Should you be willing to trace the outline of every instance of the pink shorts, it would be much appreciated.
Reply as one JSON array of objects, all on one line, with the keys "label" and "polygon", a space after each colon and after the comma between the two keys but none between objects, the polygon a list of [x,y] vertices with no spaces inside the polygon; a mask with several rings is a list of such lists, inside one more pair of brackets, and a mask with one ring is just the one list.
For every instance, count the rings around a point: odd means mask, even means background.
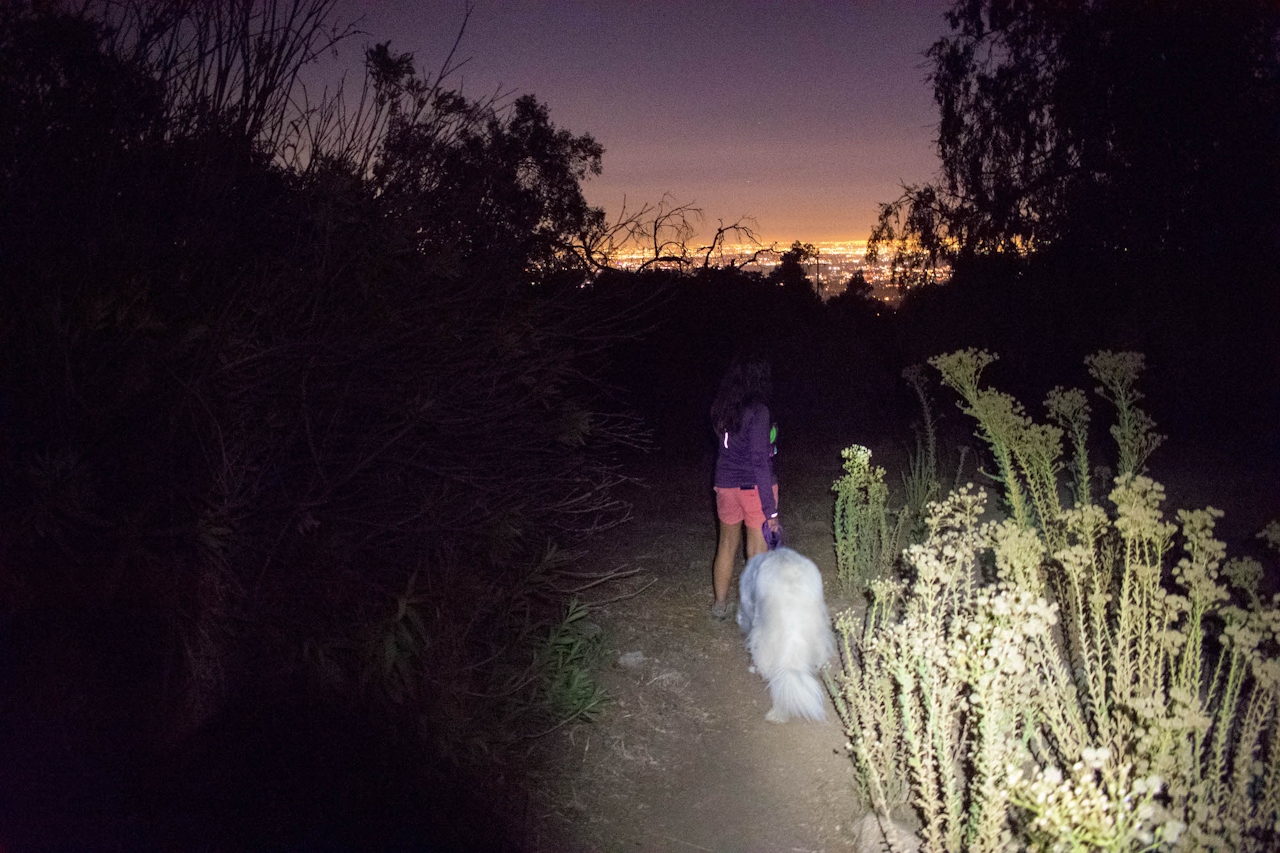
[{"label": "pink shorts", "polygon": [[[765,518],[757,486],[749,489],[715,487],[717,514],[721,523],[733,525],[744,521],[758,530],[766,520]],[[772,488],[776,506],[778,495],[778,487],[775,483]]]}]

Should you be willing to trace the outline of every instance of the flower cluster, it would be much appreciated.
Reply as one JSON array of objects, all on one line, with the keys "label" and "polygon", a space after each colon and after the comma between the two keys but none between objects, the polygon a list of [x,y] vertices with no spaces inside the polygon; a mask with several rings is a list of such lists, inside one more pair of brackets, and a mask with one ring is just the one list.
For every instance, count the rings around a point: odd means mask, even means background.
[{"label": "flower cluster", "polygon": [[[1013,399],[978,387],[980,372],[995,357],[972,349],[930,361],[964,399],[996,456],[1011,518],[984,522],[986,493],[969,486],[930,506],[927,538],[903,553],[912,583],[877,580],[865,620],[838,619],[843,665],[829,679],[866,795],[881,815],[908,799],[920,815],[922,849],[931,851],[1272,850],[1280,844],[1280,597],[1264,607],[1256,595],[1261,564],[1251,559],[1230,560],[1213,530],[1222,513],[1211,508],[1179,512],[1174,524],[1163,515],[1164,488],[1141,472],[1141,464],[1158,440],[1139,409],[1133,384],[1143,365],[1138,355],[1102,353],[1090,360],[1090,369],[1121,416],[1121,472],[1110,495],[1113,513],[1082,499],[1069,509],[1059,509],[1056,482],[1063,430],[1083,436],[1088,409],[1080,393],[1055,390],[1046,403],[1061,429],[1037,427]],[[1280,524],[1272,522],[1262,536],[1280,547]]]},{"label": "flower cluster", "polygon": [[1186,824],[1173,818],[1158,800],[1165,782],[1157,775],[1132,778],[1132,765],[1115,765],[1111,749],[1104,747],[1083,749],[1069,776],[1055,766],[1040,768],[1028,775],[1019,767],[1009,767],[1009,781],[1012,791],[1011,801],[1028,812],[1029,849],[1048,851],[1098,850],[1117,851],[1175,845],[1186,829]]}]

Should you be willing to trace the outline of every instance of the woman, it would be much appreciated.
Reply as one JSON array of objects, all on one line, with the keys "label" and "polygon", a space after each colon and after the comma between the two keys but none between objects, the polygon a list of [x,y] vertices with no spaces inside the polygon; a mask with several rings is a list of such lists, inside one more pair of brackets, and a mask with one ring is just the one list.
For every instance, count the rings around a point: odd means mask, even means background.
[{"label": "woman", "polygon": [[762,527],[767,523],[772,532],[778,531],[777,486],[773,471],[772,419],[767,405],[771,387],[771,370],[768,362],[760,358],[736,359],[723,377],[711,411],[712,425],[716,432],[718,450],[714,481],[719,529],[718,545],[713,568],[713,616],[723,620],[728,614],[727,598],[736,557],[741,548],[743,527],[745,523],[747,560],[767,549]]}]

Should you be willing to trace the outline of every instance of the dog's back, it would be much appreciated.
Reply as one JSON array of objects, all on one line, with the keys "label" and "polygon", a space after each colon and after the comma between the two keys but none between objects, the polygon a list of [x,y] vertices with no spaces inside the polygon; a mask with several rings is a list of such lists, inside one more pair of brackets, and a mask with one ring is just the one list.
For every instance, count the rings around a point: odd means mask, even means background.
[{"label": "dog's back", "polygon": [[781,548],[752,557],[741,578],[738,624],[748,635],[747,644],[757,670],[769,683],[774,705],[767,719],[781,722],[794,715],[816,720],[825,719],[822,689],[815,673],[835,652],[828,612],[824,602],[821,575],[814,562],[790,549]]}]

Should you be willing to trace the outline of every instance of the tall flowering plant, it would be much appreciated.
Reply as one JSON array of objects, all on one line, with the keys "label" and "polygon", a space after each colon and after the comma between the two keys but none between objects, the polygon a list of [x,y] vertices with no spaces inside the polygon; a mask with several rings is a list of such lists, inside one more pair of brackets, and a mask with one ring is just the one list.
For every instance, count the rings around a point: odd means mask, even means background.
[{"label": "tall flowering plant", "polygon": [[[983,491],[966,486],[931,507],[927,539],[904,552],[910,582],[878,581],[865,616],[838,615],[841,664],[828,681],[844,727],[865,801],[884,819],[908,804],[919,817],[922,849],[936,851],[1007,851],[1272,850],[1280,840],[1280,743],[1276,743],[1280,710],[1280,605],[1260,603],[1255,589],[1261,566],[1250,560],[1225,561],[1225,547],[1213,536],[1218,510],[1180,511],[1171,522],[1163,513],[1164,489],[1141,472],[1158,439],[1145,415],[1132,411],[1115,435],[1123,460],[1106,509],[1088,501],[1088,466],[1081,460],[1088,417],[1081,394],[1054,389],[1047,407],[1060,426],[1035,425],[1016,400],[979,386],[979,374],[993,356],[969,350],[933,359],[946,384],[958,391],[992,452],[1008,515],[991,519]],[[1089,363],[1106,367],[1103,397],[1132,408],[1139,357],[1103,353]],[[1057,482],[1062,435],[1071,435],[1075,505],[1063,507]]]},{"label": "tall flowering plant", "polygon": [[834,519],[838,580],[846,592],[860,589],[874,579],[887,576],[891,573],[902,538],[905,514],[899,514],[896,523],[890,523],[891,513],[888,508],[889,491],[884,479],[884,469],[871,463],[871,450],[865,447],[854,445],[842,451],[844,473],[832,486],[835,496]]}]

